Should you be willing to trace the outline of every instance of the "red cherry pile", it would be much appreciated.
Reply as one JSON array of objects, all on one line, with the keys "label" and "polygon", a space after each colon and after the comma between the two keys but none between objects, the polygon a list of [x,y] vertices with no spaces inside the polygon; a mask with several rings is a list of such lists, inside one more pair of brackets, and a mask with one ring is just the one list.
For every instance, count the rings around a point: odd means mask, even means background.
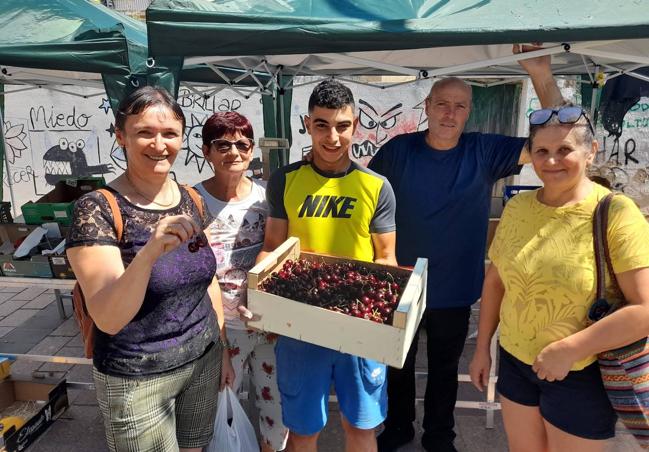
[{"label": "red cherry pile", "polygon": [[349,315],[374,321],[380,323],[391,323],[393,312],[398,304],[399,298],[408,279],[406,275],[393,274],[385,270],[375,270],[356,263],[346,262],[329,263],[300,259],[296,261],[287,260],[279,271],[273,273],[261,283],[260,289],[266,292]]}]

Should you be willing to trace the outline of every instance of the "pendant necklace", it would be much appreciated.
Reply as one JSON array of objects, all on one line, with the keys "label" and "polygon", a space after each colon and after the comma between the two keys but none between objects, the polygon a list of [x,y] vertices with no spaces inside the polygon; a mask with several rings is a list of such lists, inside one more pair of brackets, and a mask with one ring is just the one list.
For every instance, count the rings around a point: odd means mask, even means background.
[{"label": "pendant necklace", "polygon": [[[130,179],[127,172],[124,173],[124,174],[134,192],[144,199],[148,201],[161,207],[169,207],[173,205],[175,196],[174,196],[172,192],[172,198],[171,202],[167,203],[167,204],[159,202],[155,200],[151,199],[140,192],[135,186]],[[166,186],[167,182],[165,182]]]}]

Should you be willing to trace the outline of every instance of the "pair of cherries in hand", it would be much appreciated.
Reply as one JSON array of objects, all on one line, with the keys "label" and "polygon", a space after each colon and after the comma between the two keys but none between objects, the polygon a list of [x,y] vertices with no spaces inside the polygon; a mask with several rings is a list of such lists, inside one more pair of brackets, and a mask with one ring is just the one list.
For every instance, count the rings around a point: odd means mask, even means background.
[{"label": "pair of cherries in hand", "polygon": [[203,232],[202,234],[196,235],[188,242],[188,249],[192,254],[200,250],[198,249],[207,246],[207,240]]}]

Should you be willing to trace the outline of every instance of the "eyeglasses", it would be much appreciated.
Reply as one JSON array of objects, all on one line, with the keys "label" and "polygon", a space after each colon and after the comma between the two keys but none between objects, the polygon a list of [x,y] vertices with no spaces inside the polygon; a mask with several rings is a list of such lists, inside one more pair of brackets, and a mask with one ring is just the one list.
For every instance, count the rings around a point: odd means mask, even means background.
[{"label": "eyeglasses", "polygon": [[569,106],[565,107],[562,107],[558,109],[541,109],[533,111],[529,116],[529,121],[530,125],[542,125],[548,122],[555,113],[558,119],[561,124],[574,124],[578,122],[582,116],[586,119],[588,125],[594,136],[595,133],[594,128],[587,114],[581,107],[575,106]]},{"label": "eyeglasses", "polygon": [[224,154],[229,152],[233,145],[240,152],[248,152],[252,149],[254,145],[254,141],[246,138],[235,141],[231,141],[224,139],[214,139],[209,143],[219,152]]}]

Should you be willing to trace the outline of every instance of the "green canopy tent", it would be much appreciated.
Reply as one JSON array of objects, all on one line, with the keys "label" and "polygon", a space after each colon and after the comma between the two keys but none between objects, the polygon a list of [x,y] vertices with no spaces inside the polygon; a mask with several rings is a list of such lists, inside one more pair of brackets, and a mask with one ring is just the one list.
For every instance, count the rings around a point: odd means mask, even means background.
[{"label": "green canopy tent", "polygon": [[[107,94],[113,109],[128,92],[143,84],[162,85],[176,95],[181,77],[190,89],[195,91],[205,84],[213,85],[208,92],[201,91],[201,95],[208,95],[228,87],[247,97],[255,92],[265,92],[270,79],[267,75],[245,70],[223,68],[215,65],[198,64],[185,66],[181,72],[182,57],[160,58],[154,68],[147,60],[147,49],[146,25],[96,3],[85,0],[4,0],[0,4],[0,114],[5,94],[45,87],[79,97],[78,91],[66,88],[70,86],[91,88],[82,96],[91,97]],[[0,139],[0,150],[4,161],[4,139]],[[12,85],[12,90],[4,93],[3,86]]]},{"label": "green canopy tent", "polygon": [[514,63],[520,57],[511,57],[510,43],[541,41],[551,44],[545,53],[561,55],[555,62],[558,73],[584,72],[582,56],[587,57],[587,63],[612,62],[631,63],[619,66],[628,69],[635,64],[649,64],[648,46],[649,20],[644,2],[619,0],[594,0],[585,4],[572,3],[561,0],[501,0],[497,2],[485,0],[392,0],[379,3],[369,0],[343,2],[328,0],[315,2],[308,0],[154,0],[147,11],[150,56],[183,56],[186,63],[217,61],[225,66],[238,67],[250,61],[265,62],[272,69],[282,65],[286,74],[306,69],[324,74],[383,73],[417,75],[424,71],[430,76],[458,73],[473,75],[510,75],[519,71]]},{"label": "green canopy tent", "polygon": [[181,77],[189,83],[219,83],[229,86],[239,85],[262,89],[269,80],[262,75],[252,76],[252,71],[245,71],[219,68],[212,65],[189,65],[181,71],[182,57],[160,58],[154,68],[147,59],[147,45],[146,26],[142,23],[98,4],[83,0],[3,0],[0,6],[0,82],[7,84],[20,84],[33,87],[52,85],[65,85],[86,86],[105,90],[114,108],[128,91],[144,83],[164,86],[176,94]]},{"label": "green canopy tent", "polygon": [[68,84],[105,89],[114,108],[118,103],[128,85],[137,85],[142,77],[168,76],[168,72],[155,72],[146,67],[147,52],[146,29],[136,21],[95,3],[77,0],[4,0],[0,5],[0,64],[2,68],[2,82],[6,84],[21,84],[31,86],[42,86],[50,84]]},{"label": "green canopy tent", "polygon": [[[50,84],[83,86],[97,89],[97,95],[103,94],[104,88],[113,106],[117,104],[125,86],[131,85],[131,77],[146,64],[146,33],[141,26],[137,27],[126,18],[101,6],[85,1],[64,0],[60,1],[36,0],[4,0],[0,5],[0,88],[5,85],[21,85],[20,91],[36,89]],[[0,148],[4,159],[4,136]],[[1,89],[0,100],[4,100],[5,91]],[[66,91],[65,87],[58,90]]]},{"label": "green canopy tent", "polygon": [[149,55],[156,59],[167,56],[184,57],[184,64],[215,63],[243,69],[262,66],[278,81],[277,91],[290,90],[294,75],[315,75],[345,77],[351,75],[408,75],[418,79],[455,75],[464,77],[481,86],[494,86],[528,77],[516,62],[522,55],[512,55],[511,43],[543,41],[546,48],[526,55],[553,55],[553,72],[558,75],[585,75],[589,84],[595,82],[598,71],[611,78],[622,74],[643,77],[633,71],[649,64],[649,18],[644,1],[596,0],[585,3],[566,2],[562,0],[391,0],[378,3],[372,0],[337,1],[285,0],[154,0],[147,10]]}]

